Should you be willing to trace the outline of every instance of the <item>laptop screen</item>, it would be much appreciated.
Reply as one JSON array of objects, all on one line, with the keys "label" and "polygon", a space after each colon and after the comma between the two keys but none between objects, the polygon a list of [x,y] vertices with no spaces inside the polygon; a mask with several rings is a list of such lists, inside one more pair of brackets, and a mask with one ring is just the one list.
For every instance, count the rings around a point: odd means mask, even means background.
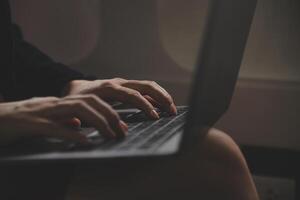
[{"label": "laptop screen", "polygon": [[238,0],[226,0],[228,1],[213,0],[210,5],[210,9],[204,34],[196,65],[194,76],[194,81],[191,89],[190,98],[190,110],[189,125],[195,126],[202,125],[211,126],[222,116],[229,106],[233,93],[238,75],[244,52],[256,5],[256,0],[246,0],[242,1]]}]

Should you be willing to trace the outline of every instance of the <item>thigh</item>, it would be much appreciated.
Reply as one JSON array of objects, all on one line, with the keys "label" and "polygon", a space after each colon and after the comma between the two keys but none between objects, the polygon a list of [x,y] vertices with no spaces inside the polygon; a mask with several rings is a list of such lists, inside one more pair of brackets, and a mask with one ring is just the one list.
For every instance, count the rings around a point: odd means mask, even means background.
[{"label": "thigh", "polygon": [[75,177],[69,191],[69,199],[76,200],[87,199],[91,200],[96,199],[114,200],[119,199],[137,199],[150,200],[154,199],[161,200],[169,199],[176,200],[181,200],[185,198],[192,199],[228,199],[232,200],[236,199],[251,200],[258,199],[256,190],[248,168],[244,158],[239,148],[229,136],[215,129],[209,129],[199,134],[205,136],[198,139],[198,144],[189,152],[183,153],[176,157],[151,160],[144,159],[133,162],[117,162],[101,165],[78,168],[76,171],[77,177]]},{"label": "thigh", "polygon": [[[69,200],[84,199],[103,199],[108,200],[121,199],[141,199],[145,200],[150,199],[167,199],[172,196],[176,199],[183,199],[182,197],[186,195],[188,190],[190,191],[195,184],[193,181],[197,175],[197,173],[191,172],[192,170],[186,170],[186,167],[179,166],[179,163],[173,161],[163,162],[158,162],[153,161],[149,162],[144,162],[138,163],[134,166],[125,163],[117,165],[112,165],[108,168],[99,166],[95,168],[78,168],[78,172],[77,177],[74,178],[70,188],[69,189]],[[187,178],[193,174],[193,178]],[[158,193],[160,198],[157,197]]]},{"label": "thigh", "polygon": [[77,167],[76,174],[69,189],[68,199],[73,200],[90,199],[88,200],[97,199],[113,200],[116,199],[141,199],[145,200],[156,199],[167,199],[172,198],[173,200],[186,198],[187,194],[191,197],[208,197],[211,192],[207,185],[209,181],[211,182],[214,177],[220,177],[218,171],[210,170],[220,163],[210,162],[206,161],[211,158],[205,147],[199,142],[199,148],[188,154],[183,154],[173,158],[157,159],[152,159],[148,161],[147,159],[138,160],[133,162],[128,161],[111,163],[104,165]]}]

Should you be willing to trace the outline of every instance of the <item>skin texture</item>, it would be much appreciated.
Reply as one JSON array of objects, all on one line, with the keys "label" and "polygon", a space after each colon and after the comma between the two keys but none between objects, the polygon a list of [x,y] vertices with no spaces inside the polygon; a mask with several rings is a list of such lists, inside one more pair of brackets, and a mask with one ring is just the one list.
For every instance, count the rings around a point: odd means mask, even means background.
[{"label": "skin texture", "polygon": [[[158,162],[124,163],[114,163],[102,166],[94,165],[87,169],[78,169],[77,175],[78,185],[75,179],[70,189],[70,199],[96,199],[100,197],[104,199],[156,199],[158,193],[162,199],[184,199],[188,193],[194,199],[237,199],[252,200],[259,199],[245,160],[238,147],[229,136],[215,129],[205,131],[205,137],[201,139],[197,148],[191,153],[172,160],[162,160]],[[122,137],[126,136],[127,126],[120,118],[116,111],[106,102],[113,101],[118,101],[131,104],[145,112],[150,118],[157,119],[159,118],[153,107],[158,107],[176,115],[176,108],[171,95],[155,82],[147,81],[128,80],[117,78],[115,79],[90,81],[76,80],[67,84],[63,91],[63,98],[51,97],[35,98],[16,102],[0,103],[0,145],[7,145],[23,137],[52,137],[84,143],[89,143],[88,139],[74,128],[78,127],[82,121],[97,129],[104,135],[110,138]],[[132,193],[132,187],[136,191]]]},{"label": "skin texture", "polygon": [[170,159],[146,160],[148,159],[126,162],[118,161],[99,165],[95,164],[79,165],[74,173],[74,177],[69,188],[66,200],[82,200],[86,199],[93,200],[102,199],[111,200],[124,199],[163,200],[167,199],[178,200],[186,199],[233,200],[255,200],[259,199],[250,173],[245,160],[239,148],[233,140],[225,133],[213,128],[208,130],[199,130],[199,134],[205,134],[205,137],[199,138],[198,143],[191,151]]},{"label": "skin texture", "polygon": [[158,116],[154,109],[154,106],[157,106],[173,114],[177,113],[175,105],[173,99],[169,93],[164,89],[160,85],[153,81],[147,81],[127,80],[120,78],[116,78],[107,80],[86,81],[82,80],[74,81],[70,82],[66,87],[64,91],[64,95],[81,94],[94,94],[107,101],[118,101],[130,104],[144,111],[151,118],[158,118]]},{"label": "skin texture", "polygon": [[9,144],[23,137],[52,137],[84,143],[89,143],[88,139],[73,127],[78,127],[82,121],[99,130],[105,136],[109,138],[125,137],[128,127],[120,118],[116,111],[106,102],[109,101],[118,101],[131,104],[136,107],[144,111],[150,118],[156,119],[160,118],[159,117],[153,106],[158,106],[163,109],[168,111],[172,114],[176,114],[176,108],[173,100],[170,94],[155,82],[149,81],[125,80],[126,79],[114,78],[116,79],[89,81],[77,80],[69,83],[64,89],[62,98],[52,97],[34,98],[23,101],[5,103],[5,102],[0,103],[0,144],[3,145]]}]

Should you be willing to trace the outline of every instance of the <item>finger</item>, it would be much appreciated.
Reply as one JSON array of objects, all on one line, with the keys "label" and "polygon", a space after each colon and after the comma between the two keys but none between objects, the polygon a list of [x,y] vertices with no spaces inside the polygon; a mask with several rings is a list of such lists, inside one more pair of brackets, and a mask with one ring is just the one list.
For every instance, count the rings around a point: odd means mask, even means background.
[{"label": "finger", "polygon": [[36,136],[51,137],[70,141],[79,142],[85,144],[89,143],[89,141],[87,137],[79,132],[78,130],[72,129],[66,127],[46,119],[37,119],[36,122],[30,131],[31,136]]},{"label": "finger", "polygon": [[177,112],[176,107],[174,103],[173,99],[169,93],[154,81],[141,81],[131,80],[133,81],[129,81],[123,84],[124,87],[126,87],[139,91],[141,94],[150,96],[152,98],[158,102],[162,105],[164,109],[172,113],[172,114],[176,114]]},{"label": "finger", "polygon": [[81,121],[77,118],[73,118],[71,119],[65,119],[61,120],[60,124],[62,124],[70,127],[71,128],[80,128],[81,126]]},{"label": "finger", "polygon": [[[155,100],[150,97],[151,96],[145,95],[144,97],[154,106],[160,109],[161,110],[165,110],[165,108]],[[176,110],[172,111],[171,113],[175,115],[177,114],[177,111],[176,106],[175,108]]]},{"label": "finger", "polygon": [[144,95],[144,96],[153,106],[158,108],[163,109],[162,105],[155,100],[149,96],[148,95]]},{"label": "finger", "polygon": [[158,113],[155,110],[152,104],[144,97],[137,91],[132,89],[120,86],[117,86],[111,89],[111,96],[115,99],[124,103],[128,103],[142,110],[150,117],[154,119],[158,119],[159,117]]},{"label": "finger", "polygon": [[111,129],[109,124],[105,118],[105,117],[100,114],[96,111],[93,108],[83,101],[79,100],[63,100],[54,106],[49,108],[48,110],[44,111],[43,115],[47,116],[48,117],[64,117],[68,119],[75,117],[79,118],[80,120],[84,121],[89,125],[94,127],[99,130],[99,132],[103,134],[103,135],[111,138],[115,138],[116,136],[115,132]]},{"label": "finger", "polygon": [[121,137],[126,136],[128,128],[128,126],[123,122],[121,122],[121,120],[117,112],[108,104],[95,95],[91,95],[84,95],[79,97],[73,96],[74,97],[71,96],[65,99],[71,99],[75,100],[79,98],[82,100],[98,112],[102,114],[106,119],[108,122],[110,126],[115,132],[117,135]]},{"label": "finger", "polygon": [[74,118],[70,121],[70,125],[74,125],[72,126],[79,128],[81,127],[81,122],[78,118]]}]

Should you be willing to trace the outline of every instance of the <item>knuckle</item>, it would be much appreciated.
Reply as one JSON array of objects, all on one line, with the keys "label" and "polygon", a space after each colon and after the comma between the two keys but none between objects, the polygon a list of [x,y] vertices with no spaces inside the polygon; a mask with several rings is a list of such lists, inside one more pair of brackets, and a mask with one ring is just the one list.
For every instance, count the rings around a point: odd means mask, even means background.
[{"label": "knuckle", "polygon": [[52,102],[48,102],[44,104],[43,108],[47,108],[45,109],[50,108],[55,108],[59,106],[59,101],[50,101]]},{"label": "knuckle", "polygon": [[82,98],[84,95],[80,94],[81,95],[70,95],[66,96],[61,99],[63,101],[74,100]]},{"label": "knuckle", "polygon": [[132,92],[128,92],[128,96],[129,95],[134,98],[140,98],[141,96],[141,94],[137,91],[130,91]]},{"label": "knuckle", "polygon": [[49,99],[48,103],[55,106],[56,105],[59,103],[60,99],[61,98],[53,97]]},{"label": "knuckle", "polygon": [[153,81],[149,81],[149,84],[152,86],[157,86],[158,85],[157,82]]},{"label": "knuckle", "polygon": [[28,100],[37,101],[43,99],[42,97],[33,97]]},{"label": "knuckle", "polygon": [[48,97],[48,100],[53,101],[57,101],[61,98],[55,97]]},{"label": "knuckle", "polygon": [[144,82],[147,87],[151,89],[153,89],[157,88],[158,84],[154,81],[146,81]]},{"label": "knuckle", "polygon": [[74,100],[71,104],[70,102],[70,106],[73,107],[85,107],[86,103],[85,105],[84,101],[80,100]]},{"label": "knuckle", "polygon": [[113,78],[112,80],[118,82],[122,82],[126,81],[126,80],[122,78],[116,77],[117,78]]},{"label": "knuckle", "polygon": [[173,102],[173,100],[172,96],[168,93],[164,93],[164,95],[168,101]]},{"label": "knuckle", "polygon": [[116,85],[113,81],[109,80],[105,81],[102,85],[104,87],[110,88],[114,88]]},{"label": "knuckle", "polygon": [[87,99],[93,100],[97,100],[98,102],[99,98],[97,95],[93,94],[88,94],[87,97]]},{"label": "knuckle", "polygon": [[146,80],[142,82],[146,83],[144,84],[151,85],[156,85],[158,84],[154,81]]}]

